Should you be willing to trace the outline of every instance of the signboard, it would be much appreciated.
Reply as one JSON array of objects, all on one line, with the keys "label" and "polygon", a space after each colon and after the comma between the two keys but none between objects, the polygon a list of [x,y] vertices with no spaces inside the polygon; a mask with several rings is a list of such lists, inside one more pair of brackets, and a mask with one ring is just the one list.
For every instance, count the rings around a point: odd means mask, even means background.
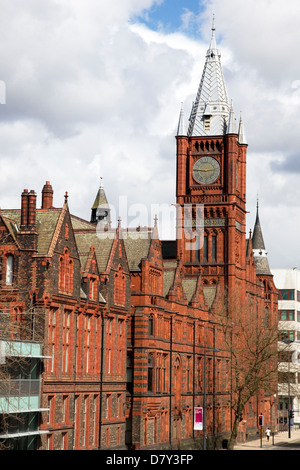
[{"label": "signboard", "polygon": [[194,430],[203,430],[203,408],[201,407],[195,407],[194,410]]}]

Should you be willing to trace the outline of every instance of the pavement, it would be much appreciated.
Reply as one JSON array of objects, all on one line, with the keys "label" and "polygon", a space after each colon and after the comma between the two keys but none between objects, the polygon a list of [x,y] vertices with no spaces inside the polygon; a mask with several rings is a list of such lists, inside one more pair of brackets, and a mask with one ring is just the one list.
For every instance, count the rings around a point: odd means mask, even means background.
[{"label": "pavement", "polygon": [[276,435],[270,437],[269,442],[264,434],[262,440],[260,439],[251,440],[244,443],[238,443],[234,446],[234,450],[296,450],[300,450],[300,429],[294,429],[292,426],[291,431],[291,437],[288,437],[288,431],[283,431],[274,434]]}]

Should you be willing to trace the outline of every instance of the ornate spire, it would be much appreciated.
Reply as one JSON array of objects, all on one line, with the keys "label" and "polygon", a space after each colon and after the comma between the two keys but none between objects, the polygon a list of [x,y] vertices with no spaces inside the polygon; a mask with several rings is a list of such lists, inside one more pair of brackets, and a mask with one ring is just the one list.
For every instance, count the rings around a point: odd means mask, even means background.
[{"label": "ornate spire", "polygon": [[236,124],[236,120],[235,116],[232,101],[231,104],[230,112],[227,129],[227,134],[235,134],[237,133]]},{"label": "ornate spire", "polygon": [[193,105],[191,113],[188,134],[190,136],[223,135],[226,133],[230,110],[230,105],[225,84],[221,63],[221,55],[217,47],[215,35],[215,24],[213,19],[211,40],[209,48],[206,55],[206,60],[196,99]]},{"label": "ornate spire", "polygon": [[257,199],[257,208],[256,219],[253,232],[252,241],[252,245],[255,263],[256,265],[257,274],[263,275],[267,275],[271,274],[268,261],[267,254],[263,237],[259,216],[259,204]]},{"label": "ornate spire", "polygon": [[185,136],[187,135],[185,123],[185,119],[183,107],[183,104],[181,104],[181,108],[178,125],[177,132],[177,136]]},{"label": "ornate spire", "polygon": [[238,134],[238,141],[240,144],[244,144],[247,145],[247,140],[244,128],[244,126],[242,118],[242,114],[241,113],[240,118]]}]

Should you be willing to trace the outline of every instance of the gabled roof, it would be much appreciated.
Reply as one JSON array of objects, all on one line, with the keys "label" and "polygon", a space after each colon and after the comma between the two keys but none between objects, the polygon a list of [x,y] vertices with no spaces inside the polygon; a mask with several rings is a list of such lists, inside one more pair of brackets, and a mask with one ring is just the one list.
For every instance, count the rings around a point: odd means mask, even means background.
[{"label": "gabled roof", "polygon": [[141,231],[130,231],[124,232],[124,243],[130,271],[141,271],[141,259],[147,258],[151,241],[152,236],[152,232],[148,230],[143,230]]},{"label": "gabled roof", "polygon": [[[52,244],[53,244],[53,239],[57,226],[60,216],[65,209],[61,208],[59,209],[37,210],[36,213],[36,228],[38,235],[38,244],[37,249],[39,255],[48,255]],[[15,227],[13,229],[16,234],[19,229],[20,225],[21,217],[21,209],[16,209],[14,210],[2,210],[2,214],[5,218],[10,220],[11,227]],[[18,228],[16,230],[15,224]]]},{"label": "gabled roof", "polygon": [[[106,271],[107,266],[109,259],[112,247],[114,241],[114,237],[112,233],[106,237],[98,238],[96,230],[88,230],[89,231],[79,230],[77,231],[73,224],[75,236],[81,262],[84,263],[87,261],[87,256],[89,255],[91,246],[94,246],[99,270],[102,273]],[[75,218],[72,215],[72,225]]]}]

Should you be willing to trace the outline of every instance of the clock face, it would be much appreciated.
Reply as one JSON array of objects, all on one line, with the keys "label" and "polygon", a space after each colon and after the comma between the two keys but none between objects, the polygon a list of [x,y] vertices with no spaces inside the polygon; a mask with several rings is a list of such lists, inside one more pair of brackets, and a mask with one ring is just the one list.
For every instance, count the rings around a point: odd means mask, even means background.
[{"label": "clock face", "polygon": [[220,173],[220,165],[216,159],[208,156],[198,159],[195,163],[193,169],[193,176],[196,181],[201,184],[210,184],[214,182],[218,177]]}]

